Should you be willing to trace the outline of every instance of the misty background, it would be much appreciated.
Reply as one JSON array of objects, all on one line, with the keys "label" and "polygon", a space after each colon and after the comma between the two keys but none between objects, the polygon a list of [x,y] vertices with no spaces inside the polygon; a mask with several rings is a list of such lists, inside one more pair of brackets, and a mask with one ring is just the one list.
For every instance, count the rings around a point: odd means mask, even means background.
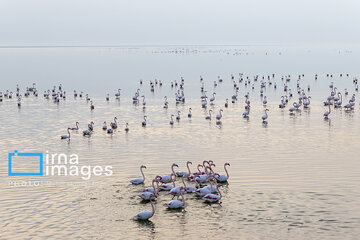
[{"label": "misty background", "polygon": [[360,41],[360,23],[359,19],[360,1],[354,0],[337,1],[333,0],[226,0],[222,1],[218,0],[133,0],[129,1],[115,0],[0,0],[0,46],[79,45],[152,45],[241,44],[300,44],[354,46]]}]

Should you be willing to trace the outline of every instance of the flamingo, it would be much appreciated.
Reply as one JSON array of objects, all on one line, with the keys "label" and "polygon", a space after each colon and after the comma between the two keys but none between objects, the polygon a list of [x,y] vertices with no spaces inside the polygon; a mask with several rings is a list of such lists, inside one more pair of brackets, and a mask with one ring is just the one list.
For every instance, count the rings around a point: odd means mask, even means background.
[{"label": "flamingo", "polygon": [[304,108],[308,108],[310,104],[310,102],[311,96],[309,96],[306,98],[305,99],[303,103]]},{"label": "flamingo", "polygon": [[168,193],[174,196],[180,196],[181,193],[185,193],[186,191],[186,185],[184,181],[185,176],[182,176],[182,180],[184,187],[179,187],[181,186],[175,187],[173,187]]},{"label": "flamingo", "polygon": [[145,176],[143,172],[144,167],[146,170],[146,166],[142,165],[141,164],[140,169],[141,173],[143,178],[135,178],[129,181],[131,182],[131,183],[136,185],[144,183],[145,179]]},{"label": "flamingo", "polygon": [[142,95],[143,100],[142,98],[142,104],[145,109],[146,104],[145,97],[146,96]]},{"label": "flamingo", "polygon": [[269,109],[265,109],[265,113],[262,117],[263,122],[266,122],[267,118],[268,118],[268,114],[266,113],[270,110]]},{"label": "flamingo", "polygon": [[103,130],[107,130],[107,125],[105,120],[103,123],[103,127],[102,128]]},{"label": "flamingo", "polygon": [[210,108],[209,113],[209,115],[204,118],[207,120],[211,120],[211,114],[212,110]]},{"label": "flamingo", "polygon": [[126,131],[124,132],[128,132],[129,130],[129,126],[128,128],[129,125],[126,121],[126,125],[124,130]]},{"label": "flamingo", "polygon": [[111,128],[116,129],[118,126],[117,121],[117,117],[114,117],[114,123],[111,122],[110,125]]},{"label": "flamingo", "polygon": [[192,111],[191,113],[192,108],[189,108],[188,118],[191,118],[192,116]]},{"label": "flamingo", "polygon": [[152,209],[151,213],[150,211],[143,211],[134,216],[135,219],[138,220],[147,220],[152,217],[155,214],[155,210],[154,205],[152,201],[153,197],[154,199],[154,194],[151,194],[149,198]]},{"label": "flamingo", "polygon": [[106,101],[109,101],[109,94],[107,94],[106,99]]},{"label": "flamingo", "polygon": [[117,93],[115,93],[115,97],[118,99],[120,97],[120,93],[121,89],[119,88]]},{"label": "flamingo", "polygon": [[174,120],[173,119],[174,115],[172,113],[171,117],[170,122],[169,121],[170,125],[172,125],[174,124]]},{"label": "flamingo", "polygon": [[180,191],[181,197],[182,197],[182,201],[176,200],[172,200],[164,204],[167,208],[175,209],[177,208],[181,208],[185,206],[185,200],[183,191]]},{"label": "flamingo", "polygon": [[[198,189],[196,187],[192,186],[186,186],[184,179],[182,177],[182,181],[186,192],[189,193],[193,193]],[[198,187],[198,184],[196,181],[197,185]]]},{"label": "flamingo", "polygon": [[203,108],[205,108],[207,104],[207,101],[205,97],[202,101],[202,103],[201,103]]},{"label": "flamingo", "polygon": [[245,111],[243,112],[243,116],[244,118],[248,118],[249,117],[250,109],[250,105],[248,105],[245,107]]},{"label": "flamingo", "polygon": [[179,122],[180,118],[180,113],[182,112],[178,111],[177,114],[176,118]]},{"label": "flamingo", "polygon": [[132,99],[134,100],[132,101],[136,101],[134,102],[138,101],[138,98],[140,89],[136,89],[138,90],[135,92],[135,94]]},{"label": "flamingo", "polygon": [[147,123],[146,120],[147,120],[147,116],[145,114],[144,119],[142,122],[142,126],[145,127]]},{"label": "flamingo", "polygon": [[[208,186],[204,186],[206,187],[199,188],[195,190],[195,194],[201,197],[202,197],[208,194],[211,194],[211,190]],[[197,180],[196,182],[198,182]]]},{"label": "flamingo", "polygon": [[216,118],[219,122],[221,120],[222,116],[222,114],[223,110],[221,109],[220,108],[218,115],[217,113]]},{"label": "flamingo", "polygon": [[17,102],[18,107],[22,106],[21,105],[21,95],[19,95]]},{"label": "flamingo", "polygon": [[93,101],[90,101],[91,104],[90,107],[91,110],[95,110],[94,109]]},{"label": "flamingo", "polygon": [[[161,176],[160,181],[163,183],[167,183],[171,182],[172,178],[171,175],[163,175],[165,176]],[[174,167],[180,167],[175,163],[173,163],[171,167],[172,172],[175,176],[176,175],[174,169]]]},{"label": "flamingo", "polygon": [[[159,191],[159,184],[158,186],[159,180],[157,176],[156,178],[152,180],[152,187],[145,188],[143,191],[143,192],[147,192],[156,193],[156,191]],[[157,187],[156,189],[154,184],[156,181]]]},{"label": "flamingo", "polygon": [[83,135],[90,135],[93,130],[93,126],[94,124],[92,121],[89,125],[88,123],[88,129],[84,130],[83,131]]},{"label": "flamingo", "polygon": [[329,111],[327,111],[323,114],[324,118],[328,118],[329,114],[330,116],[331,110],[330,105],[328,105],[329,107]]},{"label": "flamingo", "polygon": [[[159,186],[159,190],[168,191],[172,189],[173,188],[175,188],[176,175],[173,172],[170,176],[171,180],[169,181],[172,181],[172,184],[163,184]],[[161,176],[157,176],[157,179],[160,181],[162,181],[162,177]]]},{"label": "flamingo", "polygon": [[219,195],[209,193],[202,197],[203,200],[205,200],[205,202],[216,202],[220,200],[221,200],[222,196],[221,191],[220,193],[219,187],[217,183],[216,178],[215,179],[216,189],[219,194]]},{"label": "flamingo", "polygon": [[263,105],[266,105],[267,103],[267,98],[268,97],[264,96],[263,103]]},{"label": "flamingo", "polygon": [[228,108],[228,98],[226,98],[225,107],[226,108]]},{"label": "flamingo", "polygon": [[188,172],[184,171],[180,171],[176,172],[176,175],[180,177],[184,176],[187,177],[191,175],[191,173],[190,169],[189,164],[193,164],[192,163],[191,161],[187,161],[186,165],[187,165]]},{"label": "flamingo", "polygon": [[219,182],[227,182],[229,178],[229,176],[226,166],[230,166],[230,163],[225,163],[224,166],[224,170],[225,168],[226,175],[222,175],[216,174],[216,175],[215,179]]},{"label": "flamingo", "polygon": [[215,97],[216,93],[214,91],[213,95],[214,96],[209,99],[211,103],[212,102],[215,101]]},{"label": "flamingo", "polygon": [[70,130],[69,132],[70,128],[67,128],[68,135],[63,135],[62,134],[61,139],[70,139]]},{"label": "flamingo", "polygon": [[79,122],[76,122],[76,127],[73,127],[69,129],[71,130],[78,130],[79,128]]}]

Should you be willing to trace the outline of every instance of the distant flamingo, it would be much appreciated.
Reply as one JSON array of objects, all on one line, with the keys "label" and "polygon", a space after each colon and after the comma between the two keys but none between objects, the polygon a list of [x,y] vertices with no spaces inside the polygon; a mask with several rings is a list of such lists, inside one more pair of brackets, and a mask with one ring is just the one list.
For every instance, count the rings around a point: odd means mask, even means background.
[{"label": "distant flamingo", "polygon": [[327,111],[323,114],[324,118],[328,118],[329,114],[330,116],[331,110],[330,105],[328,105],[329,107],[329,111]]},{"label": "distant flamingo", "polygon": [[69,129],[71,130],[79,130],[79,122],[76,122],[76,127],[73,127]]},{"label": "distant flamingo", "polygon": [[211,114],[212,110],[210,108],[209,113],[209,115],[204,118],[207,120],[211,120]]},{"label": "distant flamingo", "polygon": [[69,132],[70,128],[67,128],[68,135],[63,135],[62,134],[61,139],[70,139],[70,130]]},{"label": "distant flamingo", "polygon": [[265,113],[262,117],[263,122],[266,122],[267,118],[268,118],[268,114],[266,113],[270,110],[269,109],[265,109]]},{"label": "distant flamingo", "polygon": [[189,108],[188,118],[191,118],[192,116],[192,111],[191,113],[192,108]]}]

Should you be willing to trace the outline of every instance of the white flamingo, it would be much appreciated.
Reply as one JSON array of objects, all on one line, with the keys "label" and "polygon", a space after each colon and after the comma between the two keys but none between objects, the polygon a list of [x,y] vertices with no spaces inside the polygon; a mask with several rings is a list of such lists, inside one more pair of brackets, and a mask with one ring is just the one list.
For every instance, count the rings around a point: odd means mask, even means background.
[{"label": "white flamingo", "polygon": [[220,200],[221,200],[222,196],[221,191],[220,192],[219,187],[217,183],[216,179],[215,177],[215,182],[217,191],[219,194],[220,195],[213,194],[211,193],[207,194],[201,198],[207,202],[216,202]]},{"label": "white flamingo", "polygon": [[229,164],[231,163],[225,163],[224,166],[224,170],[225,168],[226,175],[222,175],[216,174],[215,179],[219,182],[227,182],[229,178],[229,176],[228,171],[226,167],[231,165]]},{"label": "white flamingo", "polygon": [[[172,184],[168,184],[168,183],[160,185],[159,188],[159,190],[165,191],[169,191],[173,188],[175,187],[176,176],[173,172],[170,176],[171,180],[169,181],[172,181]],[[157,178],[160,182],[162,178],[161,176],[157,176]]]},{"label": "white flamingo", "polygon": [[[171,175],[163,175],[165,176],[161,176],[160,181],[163,183],[167,183],[171,182],[172,178],[171,179]],[[172,172],[175,176],[176,174],[174,170],[174,167],[180,167],[175,163],[173,163],[171,167]]]},{"label": "white flamingo", "polygon": [[131,182],[131,183],[136,185],[144,183],[145,180],[145,176],[143,172],[144,167],[146,170],[146,166],[142,165],[141,167],[140,165],[140,170],[143,178],[135,178],[129,181]]},{"label": "white flamingo", "polygon": [[222,116],[222,114],[223,110],[221,109],[220,108],[218,115],[217,113],[216,118],[219,122],[221,120]]},{"label": "white flamingo", "polygon": [[164,204],[167,208],[175,209],[177,208],[181,208],[185,206],[185,200],[183,191],[179,191],[181,192],[182,201],[176,200],[172,200]]},{"label": "white flamingo", "polygon": [[111,122],[110,125],[111,128],[116,129],[118,127],[117,118],[118,117],[114,117],[114,122]]},{"label": "white flamingo", "polygon": [[152,201],[152,199],[154,196],[154,194],[151,194],[149,198],[152,209],[152,211],[143,211],[134,216],[135,219],[140,220],[147,220],[152,217],[155,213],[155,210],[154,205]]},{"label": "white flamingo", "polygon": [[118,98],[119,98],[121,94],[120,95],[121,88],[120,90],[119,88],[117,93],[115,93],[115,97]]},{"label": "white flamingo", "polygon": [[79,122],[76,122],[75,126],[76,124],[76,126],[69,129],[72,130],[79,130]]},{"label": "white flamingo", "polygon": [[184,176],[187,177],[191,175],[191,173],[190,169],[189,164],[193,164],[192,163],[191,161],[187,161],[186,165],[187,165],[188,172],[184,171],[180,171],[176,172],[176,175],[180,177]]},{"label": "white flamingo", "polygon": [[63,135],[62,134],[61,139],[70,139],[70,128],[67,128],[68,135]]},{"label": "white flamingo", "polygon": [[270,110],[269,109],[265,109],[265,113],[262,117],[263,122],[266,122],[267,118],[268,118],[268,114],[266,113]]},{"label": "white flamingo", "polygon": [[330,104],[329,106],[328,104],[329,108],[329,111],[324,112],[323,116],[325,117],[323,118],[328,118],[331,112]]}]

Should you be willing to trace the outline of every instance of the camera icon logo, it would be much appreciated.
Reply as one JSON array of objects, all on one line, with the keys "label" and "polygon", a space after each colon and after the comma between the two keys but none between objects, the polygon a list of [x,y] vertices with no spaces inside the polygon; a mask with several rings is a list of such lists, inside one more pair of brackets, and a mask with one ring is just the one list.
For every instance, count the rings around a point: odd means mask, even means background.
[{"label": "camera icon logo", "polygon": [[8,176],[43,176],[43,153],[21,153],[16,150],[12,153],[8,153]]}]

